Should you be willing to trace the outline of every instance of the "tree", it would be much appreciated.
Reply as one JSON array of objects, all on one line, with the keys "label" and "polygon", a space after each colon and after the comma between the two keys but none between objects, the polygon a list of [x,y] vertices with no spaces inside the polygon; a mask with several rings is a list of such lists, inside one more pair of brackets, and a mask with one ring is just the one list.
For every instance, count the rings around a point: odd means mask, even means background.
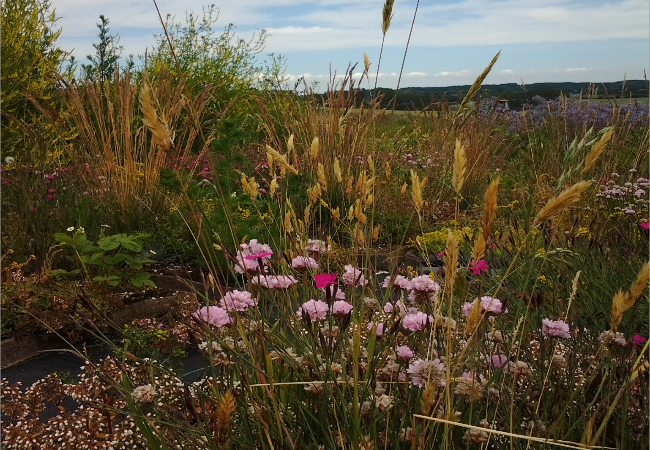
[{"label": "tree", "polygon": [[118,45],[119,41],[119,36],[110,34],[109,21],[103,14],[99,16],[101,22],[97,23],[99,43],[93,45],[96,51],[95,56],[88,54],[87,59],[92,63],[88,65],[82,64],[81,68],[85,76],[92,81],[97,81],[112,80],[122,51],[122,47]]},{"label": "tree", "polygon": [[54,30],[56,19],[54,11],[50,11],[49,0],[2,0],[1,5],[2,12],[1,23],[1,118],[2,150],[3,156],[17,157],[26,163],[32,163],[52,152],[62,137],[54,122],[56,117],[45,113],[56,111],[55,103],[56,85],[60,79],[59,70],[67,54],[55,45],[61,30]]}]

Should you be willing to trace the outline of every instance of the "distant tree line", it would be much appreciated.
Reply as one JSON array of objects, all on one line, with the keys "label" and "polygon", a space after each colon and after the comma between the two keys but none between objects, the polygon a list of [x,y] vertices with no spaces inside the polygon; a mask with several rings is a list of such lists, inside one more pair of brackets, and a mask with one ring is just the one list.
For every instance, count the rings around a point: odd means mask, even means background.
[{"label": "distant tree line", "polygon": [[[484,99],[492,99],[507,100],[510,108],[518,110],[525,104],[531,102],[533,97],[540,96],[546,99],[555,99],[562,95],[567,96],[582,96],[582,98],[648,98],[648,80],[628,80],[624,81],[601,83],[586,83],[560,82],[538,83],[523,86],[515,83],[511,83],[495,85],[484,85],[481,89],[479,96]],[[399,89],[395,103],[395,110],[420,110],[430,105],[442,102],[459,103],[469,90],[470,84],[461,86],[437,87],[412,87]],[[373,95],[381,97],[381,107],[386,108],[392,108],[396,90],[384,88],[379,88],[376,92],[366,89],[361,89],[356,99],[358,108],[363,103],[368,106]],[[322,100],[326,98],[326,94],[321,94]]]}]

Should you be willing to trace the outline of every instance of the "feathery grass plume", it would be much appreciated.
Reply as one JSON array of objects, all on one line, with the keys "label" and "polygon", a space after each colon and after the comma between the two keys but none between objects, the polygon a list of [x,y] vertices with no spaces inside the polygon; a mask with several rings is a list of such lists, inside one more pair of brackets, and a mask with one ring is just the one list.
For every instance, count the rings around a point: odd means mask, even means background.
[{"label": "feathery grass plume", "polygon": [[465,180],[465,176],[467,163],[464,145],[461,143],[460,139],[456,139],[455,145],[454,156],[454,161],[452,177],[452,185],[457,194],[460,194],[460,190],[461,190]]},{"label": "feathery grass plume", "polygon": [[319,182],[321,185],[323,190],[327,192],[327,182],[324,169],[324,165],[322,163],[318,163],[318,167],[317,172]]},{"label": "feathery grass plume", "polygon": [[279,152],[268,145],[266,145],[267,155],[267,159],[271,157],[273,158],[273,161],[278,163],[284,168],[290,171],[296,175],[298,175],[298,171],[292,166],[288,162],[285,155],[280,154]]},{"label": "feathery grass plume", "polygon": [[494,220],[496,216],[497,206],[497,192],[500,179],[498,177],[490,183],[485,193],[485,199],[482,219],[481,221],[482,233],[484,235],[486,241],[491,233]]},{"label": "feathery grass plume", "polygon": [[[304,225],[305,225],[309,224],[310,220],[311,210],[311,203],[309,206],[308,204],[304,211]],[[302,226],[301,228],[303,228]]]},{"label": "feathery grass plume", "polygon": [[363,59],[364,57],[364,71],[366,75],[367,76],[368,76],[370,65],[370,60],[367,54],[364,51]]},{"label": "feathery grass plume", "polygon": [[217,409],[218,427],[218,432],[216,437],[217,442],[221,443],[226,441],[229,429],[232,422],[232,416],[236,409],[236,405],[235,398],[229,389],[221,398]]},{"label": "feathery grass plume", "polygon": [[368,158],[368,162],[371,173],[375,174],[375,166],[374,161],[371,155],[369,155]]},{"label": "feathery grass plume", "polygon": [[372,233],[373,241],[378,241],[379,237],[380,225],[376,225],[378,226],[373,227]]},{"label": "feathery grass plume", "polygon": [[472,254],[472,258],[474,261],[478,261],[484,258],[485,254],[486,246],[486,242],[485,235],[481,232],[478,236],[474,244]]},{"label": "feathery grass plume", "polygon": [[482,311],[481,301],[477,298],[474,303],[468,315],[466,320],[465,331],[465,335],[468,336],[473,334],[480,324],[483,316]]},{"label": "feathery grass plume", "polygon": [[295,135],[291,134],[288,139],[287,142],[287,156],[290,156],[291,154],[294,150],[294,136]]},{"label": "feathery grass plume", "polygon": [[321,187],[320,183],[317,182],[315,185],[310,188],[307,188],[307,192],[309,197],[312,204],[316,203],[320,197],[321,193]]},{"label": "feathery grass plume", "polygon": [[578,271],[574,277],[573,281],[572,282],[572,289],[568,302],[566,315],[568,316],[569,311],[573,301],[575,298],[577,294],[578,284],[579,278],[581,274],[582,271]]},{"label": "feathery grass plume", "polygon": [[408,186],[408,184],[406,182],[402,185],[401,190],[401,195],[404,196],[406,194]]},{"label": "feathery grass plume", "polygon": [[584,164],[584,168],[582,169],[582,173],[588,172],[595,164],[595,163],[605,149],[607,144],[611,138],[614,132],[614,128],[610,127],[596,144],[592,148],[590,152],[585,159]]},{"label": "feathery grass plume", "polygon": [[145,76],[143,77],[142,86],[140,92],[140,108],[143,113],[143,123],[150,131],[157,145],[165,152],[169,152],[173,144],[173,137],[164,115],[160,116],[156,113],[151,93],[151,89],[145,71]]},{"label": "feathery grass plume", "polygon": [[319,139],[318,137],[314,137],[312,141],[310,149],[310,153],[311,159],[315,159],[318,157],[319,151]]},{"label": "feathery grass plume", "polygon": [[243,190],[251,196],[252,200],[255,200],[257,196],[259,191],[259,187],[254,177],[246,178],[246,176],[242,176],[241,181],[242,186]]},{"label": "feathery grass plume", "polygon": [[423,194],[423,190],[426,184],[427,178],[426,176],[423,180],[420,180],[418,174],[413,170],[411,170],[412,192],[412,198],[419,216],[424,206]]},{"label": "feathery grass plume", "polygon": [[437,397],[437,392],[438,388],[436,383],[431,381],[426,384],[424,391],[422,395],[421,404],[423,414],[427,416],[431,414],[435,405]]},{"label": "feathery grass plume", "polygon": [[275,171],[274,162],[272,154],[271,154],[267,152],[267,161],[269,170],[269,174],[270,176],[274,176]]},{"label": "feathery grass plume", "polygon": [[557,196],[550,199],[545,205],[537,214],[533,223],[533,227],[553,217],[563,211],[570,206],[574,204],[579,200],[581,195],[592,183],[588,181],[579,181],[563,191]]},{"label": "feathery grass plume", "polygon": [[287,233],[292,233],[294,230],[291,219],[292,217],[290,210],[285,213],[284,224],[284,231]]},{"label": "feathery grass plume", "polygon": [[278,185],[277,182],[277,178],[273,178],[270,184],[269,192],[271,197],[273,197]]},{"label": "feathery grass plume", "polygon": [[364,231],[362,227],[357,223],[354,228],[353,233],[355,239],[358,243],[360,246],[364,246],[366,241]]},{"label": "feathery grass plume", "polygon": [[331,210],[332,217],[338,222],[339,220],[340,222],[340,208],[338,207],[334,208],[336,209]]},{"label": "feathery grass plume", "polygon": [[488,65],[475,81],[462,101],[457,111],[457,114],[460,114],[463,110],[476,94],[480,89],[483,82],[500,56],[500,50],[493,58],[489,65]]},{"label": "feathery grass plume", "polygon": [[623,292],[621,289],[615,296],[612,303],[612,320],[611,331],[617,331],[622,319],[623,313],[632,307],[636,301],[644,292],[647,287],[650,274],[649,272],[650,268],[648,262],[645,262],[636,279],[632,284],[629,292]]},{"label": "feathery grass plume", "polygon": [[382,16],[382,33],[385,35],[389,28],[393,15],[392,11],[393,9],[394,0],[386,0],[383,7]]},{"label": "feathery grass plume", "polygon": [[367,216],[364,214],[361,200],[357,199],[354,206],[354,215],[357,220],[360,224],[365,225],[367,222]]},{"label": "feathery grass plume", "polygon": [[458,265],[459,251],[457,235],[450,230],[448,231],[444,259],[444,266],[446,282],[450,297],[453,295],[454,282]]},{"label": "feathery grass plume", "polygon": [[342,176],[339,159],[337,158],[335,158],[334,165],[334,173],[336,178],[339,183],[342,183]]}]

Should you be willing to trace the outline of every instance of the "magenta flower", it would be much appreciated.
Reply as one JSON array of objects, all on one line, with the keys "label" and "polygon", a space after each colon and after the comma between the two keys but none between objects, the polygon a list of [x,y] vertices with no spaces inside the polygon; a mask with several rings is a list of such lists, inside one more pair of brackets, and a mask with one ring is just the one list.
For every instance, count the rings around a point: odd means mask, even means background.
[{"label": "magenta flower", "polygon": [[353,305],[352,305],[347,302],[343,300],[338,300],[333,303],[332,310],[334,315],[340,316],[344,316],[348,314],[352,311],[353,307]]},{"label": "magenta flower", "polygon": [[221,307],[228,311],[233,310],[241,311],[245,311],[248,307],[256,305],[257,300],[254,298],[250,292],[246,291],[234,290],[230,292],[227,292],[220,302]]},{"label": "magenta flower", "polygon": [[633,346],[633,347],[637,347],[639,345],[643,344],[647,339],[644,337],[638,334],[636,334],[632,337],[631,342]]},{"label": "magenta flower", "polygon": [[469,270],[473,272],[473,274],[478,275],[482,272],[485,272],[490,268],[485,260],[482,259],[478,261],[472,261],[469,266]]},{"label": "magenta flower", "polygon": [[559,337],[569,339],[571,338],[569,326],[567,323],[561,320],[554,321],[547,318],[542,320],[542,334],[546,336]]},{"label": "magenta flower", "polygon": [[337,284],[336,279],[338,275],[338,273],[331,274],[323,273],[324,274],[319,274],[314,276],[316,283],[316,287],[319,288],[324,288],[328,286],[333,284]]},{"label": "magenta flower", "polygon": [[261,252],[245,256],[245,259],[250,260],[268,258],[273,255],[273,251],[269,251],[265,252]]},{"label": "magenta flower", "polygon": [[208,307],[203,307],[198,311],[192,314],[196,318],[203,320],[208,323],[217,327],[222,327],[229,324],[233,323],[234,319],[229,316],[226,310],[217,306],[210,306]]},{"label": "magenta flower", "polygon": [[649,230],[650,228],[650,222],[646,221],[644,222],[639,223],[639,224],[640,227],[646,230]]},{"label": "magenta flower", "polygon": [[301,318],[304,312],[309,318],[312,322],[321,321],[326,319],[329,308],[327,304],[322,301],[313,299],[306,302],[301,306],[297,312],[297,315]]}]

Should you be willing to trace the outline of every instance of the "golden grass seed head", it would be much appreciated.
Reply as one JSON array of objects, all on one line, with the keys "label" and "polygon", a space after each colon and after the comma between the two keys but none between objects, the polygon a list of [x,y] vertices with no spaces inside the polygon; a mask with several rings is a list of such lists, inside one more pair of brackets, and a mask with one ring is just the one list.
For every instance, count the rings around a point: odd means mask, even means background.
[{"label": "golden grass seed head", "polygon": [[340,166],[340,163],[338,158],[335,158],[334,163],[334,173],[336,178],[339,183],[342,183],[342,174]]},{"label": "golden grass seed head", "polygon": [[364,57],[364,70],[366,74],[367,75],[368,75],[370,67],[370,60],[367,54],[364,51],[363,59]]},{"label": "golden grass seed head", "polygon": [[452,185],[457,194],[459,194],[461,190],[465,180],[465,176],[467,167],[467,161],[466,157],[465,148],[460,139],[456,139],[455,145],[454,156],[454,163],[452,175]]},{"label": "golden grass seed head", "polygon": [[588,181],[579,181],[563,191],[557,196],[549,199],[545,206],[538,212],[533,223],[533,227],[544,222],[558,214],[574,204],[579,200],[581,195],[592,183]]},{"label": "golden grass seed head", "polygon": [[614,132],[614,128],[610,127],[603,135],[599,141],[595,144],[593,146],[590,152],[585,159],[583,168],[581,173],[586,173],[593,167],[600,156],[604,152],[606,145],[612,137]]},{"label": "golden grass seed head", "polygon": [[319,153],[319,139],[318,137],[314,137],[312,141],[310,149],[310,153],[311,159],[315,159],[318,157]]},{"label": "golden grass seed head", "polygon": [[324,166],[323,164],[319,162],[318,164],[317,173],[318,179],[321,186],[324,191],[327,191],[327,182],[325,174]]},{"label": "golden grass seed head", "polygon": [[386,0],[382,12],[382,33],[385,35],[389,28],[393,16],[392,9],[393,11],[394,0]]}]

